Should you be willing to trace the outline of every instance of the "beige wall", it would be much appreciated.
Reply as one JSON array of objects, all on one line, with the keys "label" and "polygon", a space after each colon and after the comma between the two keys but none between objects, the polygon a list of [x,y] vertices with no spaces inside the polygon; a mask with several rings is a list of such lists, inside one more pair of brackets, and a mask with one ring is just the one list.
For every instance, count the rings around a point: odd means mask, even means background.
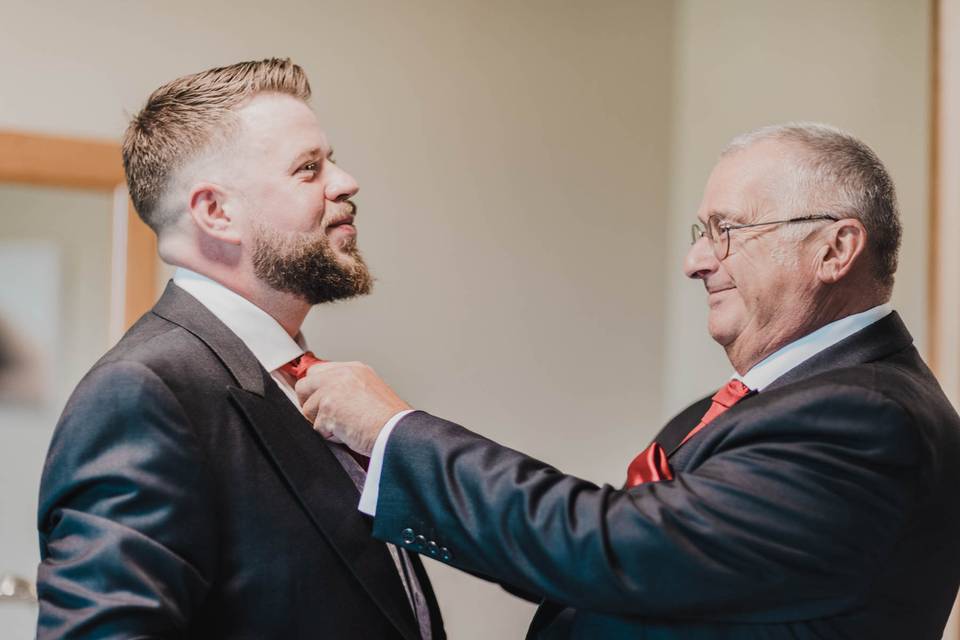
[{"label": "beige wall", "polygon": [[[688,227],[716,152],[730,136],[762,124],[793,119],[823,120],[848,128],[868,140],[889,165],[900,190],[907,232],[896,304],[924,345],[924,228],[927,164],[927,1],[684,0],[577,2],[440,1],[279,1],[272,4],[232,1],[21,3],[3,0],[0,53],[0,85],[17,89],[0,92],[0,127],[116,138],[149,91],[169,78],[209,66],[271,55],[289,55],[306,66],[314,85],[316,106],[343,165],[360,180],[360,241],[380,281],[369,299],[316,310],[304,329],[314,349],[328,358],[366,359],[412,402],[598,482],[620,483],[627,461],[684,402],[717,386],[729,374],[721,353],[705,336],[702,290],[679,273]],[[486,584],[430,563],[453,639],[520,637],[533,609]]]}]

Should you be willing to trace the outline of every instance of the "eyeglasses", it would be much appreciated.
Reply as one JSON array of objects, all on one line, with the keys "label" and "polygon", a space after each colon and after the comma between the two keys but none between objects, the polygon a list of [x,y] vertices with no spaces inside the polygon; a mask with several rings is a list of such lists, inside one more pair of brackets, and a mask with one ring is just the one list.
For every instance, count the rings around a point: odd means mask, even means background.
[{"label": "eyeglasses", "polygon": [[734,225],[725,221],[719,216],[715,215],[708,218],[706,228],[698,222],[693,224],[691,228],[691,241],[694,245],[699,239],[705,236],[710,241],[717,259],[722,261],[729,255],[730,243],[730,231],[740,229],[770,225],[806,222],[823,220],[836,221],[840,218],[824,214],[750,224]]}]

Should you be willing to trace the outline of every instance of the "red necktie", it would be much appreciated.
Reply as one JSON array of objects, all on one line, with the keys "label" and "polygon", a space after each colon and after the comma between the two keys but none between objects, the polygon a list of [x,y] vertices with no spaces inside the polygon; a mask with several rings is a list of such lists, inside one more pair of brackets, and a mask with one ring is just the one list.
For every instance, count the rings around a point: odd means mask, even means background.
[{"label": "red necktie", "polygon": [[324,360],[317,358],[311,351],[307,351],[301,355],[278,368],[298,381],[304,377],[311,366],[315,364],[325,362]]},{"label": "red necktie", "polygon": [[[666,453],[659,443],[654,442],[634,458],[628,467],[626,486],[628,488],[647,482],[651,482],[674,479],[668,462]],[[678,446],[681,446],[712,421],[751,392],[741,381],[733,379],[713,396],[711,405],[698,424],[685,437]]]},{"label": "red necktie", "polygon": [[[317,358],[311,351],[307,351],[303,354],[278,368],[280,370],[289,375],[298,381],[306,376],[307,372],[311,366],[318,363],[322,363],[327,361]],[[369,458],[350,449],[344,446],[343,448],[352,456],[363,469],[367,470],[369,463]]]}]

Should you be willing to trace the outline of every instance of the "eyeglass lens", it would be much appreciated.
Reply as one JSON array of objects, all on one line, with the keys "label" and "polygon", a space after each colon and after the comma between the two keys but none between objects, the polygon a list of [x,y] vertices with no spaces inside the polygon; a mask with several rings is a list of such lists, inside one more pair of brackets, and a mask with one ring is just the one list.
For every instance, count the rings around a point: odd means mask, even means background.
[{"label": "eyeglass lens", "polygon": [[711,216],[708,220],[708,235],[711,241],[718,260],[722,260],[727,256],[729,248],[729,232],[721,227],[721,221],[719,217],[715,216]]}]

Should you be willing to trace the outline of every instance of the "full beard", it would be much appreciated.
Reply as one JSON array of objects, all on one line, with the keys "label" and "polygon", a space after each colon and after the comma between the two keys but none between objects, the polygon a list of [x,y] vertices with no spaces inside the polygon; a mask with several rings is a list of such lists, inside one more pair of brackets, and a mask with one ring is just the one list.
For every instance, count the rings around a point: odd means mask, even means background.
[{"label": "full beard", "polygon": [[368,294],[372,289],[373,279],[352,236],[338,251],[332,247],[323,229],[313,232],[294,232],[282,233],[260,224],[256,231],[252,260],[255,276],[276,290],[293,294],[312,305],[347,299]]}]

